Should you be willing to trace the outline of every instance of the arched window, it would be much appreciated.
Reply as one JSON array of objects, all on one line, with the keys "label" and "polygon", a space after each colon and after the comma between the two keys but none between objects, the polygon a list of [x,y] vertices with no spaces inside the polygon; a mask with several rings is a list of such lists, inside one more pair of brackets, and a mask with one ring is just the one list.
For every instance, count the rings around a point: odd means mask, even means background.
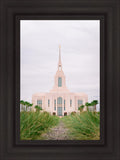
[{"label": "arched window", "polygon": [[62,78],[60,77],[58,77],[58,87],[62,87]]},{"label": "arched window", "polygon": [[58,97],[57,100],[57,104],[62,104],[62,97]]},{"label": "arched window", "polygon": [[58,97],[57,100],[57,114],[58,116],[62,116],[62,97]]}]

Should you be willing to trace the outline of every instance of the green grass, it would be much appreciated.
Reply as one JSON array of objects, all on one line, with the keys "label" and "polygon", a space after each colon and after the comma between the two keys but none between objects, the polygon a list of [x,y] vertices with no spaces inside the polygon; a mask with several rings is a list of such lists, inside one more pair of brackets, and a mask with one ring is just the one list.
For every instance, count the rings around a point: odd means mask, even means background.
[{"label": "green grass", "polygon": [[[80,114],[72,114],[68,116],[66,116],[61,119],[69,129],[69,134],[70,140],[99,140],[100,138],[100,113],[86,112],[84,112]],[[23,140],[38,140],[42,139],[42,133],[44,133],[52,127],[57,125],[59,121],[59,117],[55,116],[51,116],[49,113],[45,112],[21,112],[20,115],[20,139]]]},{"label": "green grass", "polygon": [[70,132],[69,132],[71,139],[78,140],[100,140],[100,113],[90,112],[84,112],[80,114],[75,114],[64,117],[62,119],[66,126],[69,128]]},{"label": "green grass", "polygon": [[20,139],[23,140],[36,140],[41,139],[41,134],[45,132],[48,129],[53,126],[57,125],[59,121],[59,117],[55,116],[51,116],[49,113],[45,112],[39,113],[41,112],[21,112],[20,115]]}]

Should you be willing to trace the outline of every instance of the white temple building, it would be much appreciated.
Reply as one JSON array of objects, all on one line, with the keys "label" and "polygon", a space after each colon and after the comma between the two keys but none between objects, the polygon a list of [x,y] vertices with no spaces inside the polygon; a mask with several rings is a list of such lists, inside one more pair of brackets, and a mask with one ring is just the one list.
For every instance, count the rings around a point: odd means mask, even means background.
[{"label": "white temple building", "polygon": [[[84,93],[74,93],[70,92],[66,85],[66,82],[65,75],[62,68],[61,57],[61,48],[59,45],[59,55],[58,68],[54,78],[54,85],[50,92],[46,93],[36,93],[32,95],[32,98],[33,108],[32,108],[35,112],[35,105],[41,106],[43,110],[48,112],[52,114],[53,115],[63,116],[68,115],[72,112],[79,112],[78,107],[79,107],[83,104],[84,106],[87,101],[88,103],[88,95]],[[85,111],[86,109],[86,105],[83,110]]]}]

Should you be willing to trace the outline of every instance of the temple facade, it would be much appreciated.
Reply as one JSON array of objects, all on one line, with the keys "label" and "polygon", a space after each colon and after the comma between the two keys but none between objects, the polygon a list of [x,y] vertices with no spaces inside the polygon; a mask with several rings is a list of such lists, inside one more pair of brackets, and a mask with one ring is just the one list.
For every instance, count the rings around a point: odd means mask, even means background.
[{"label": "temple facade", "polygon": [[[59,45],[59,55],[58,68],[54,78],[54,85],[50,92],[46,93],[36,93],[32,95],[32,98],[33,108],[32,108],[35,112],[35,105],[41,106],[43,110],[48,112],[53,115],[62,116],[68,115],[72,112],[79,112],[78,107],[79,107],[83,104],[84,106],[87,101],[88,103],[88,95],[84,93],[74,93],[70,92],[66,85],[66,82],[65,75],[62,68],[61,57],[61,48]],[[85,111],[86,109],[86,105],[83,110]]]}]

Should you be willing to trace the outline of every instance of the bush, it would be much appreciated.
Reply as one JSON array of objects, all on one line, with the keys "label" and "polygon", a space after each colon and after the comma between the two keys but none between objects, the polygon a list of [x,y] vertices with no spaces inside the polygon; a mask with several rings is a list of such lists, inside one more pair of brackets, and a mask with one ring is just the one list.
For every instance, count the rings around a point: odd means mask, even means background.
[{"label": "bush", "polygon": [[43,111],[44,114],[49,115],[50,115],[50,113],[46,111]]},{"label": "bush", "polygon": [[81,111],[79,112],[82,112],[84,108],[84,105],[82,105],[77,109]]},{"label": "bush", "polygon": [[42,112],[44,113],[38,112],[21,112],[20,115],[20,139],[23,140],[33,140],[40,139],[41,134],[47,130],[49,128],[55,125],[59,122],[59,118],[56,116],[52,116],[47,112]]},{"label": "bush", "polygon": [[72,139],[79,140],[99,140],[100,138],[100,115],[99,113],[91,112],[82,112],[84,113],[73,115],[75,116],[71,115],[63,118],[63,120],[65,123],[68,128],[69,126],[70,132],[70,137],[71,135]]},{"label": "bush", "polygon": [[74,112],[71,112],[71,115],[75,115],[76,114],[75,110]]}]

